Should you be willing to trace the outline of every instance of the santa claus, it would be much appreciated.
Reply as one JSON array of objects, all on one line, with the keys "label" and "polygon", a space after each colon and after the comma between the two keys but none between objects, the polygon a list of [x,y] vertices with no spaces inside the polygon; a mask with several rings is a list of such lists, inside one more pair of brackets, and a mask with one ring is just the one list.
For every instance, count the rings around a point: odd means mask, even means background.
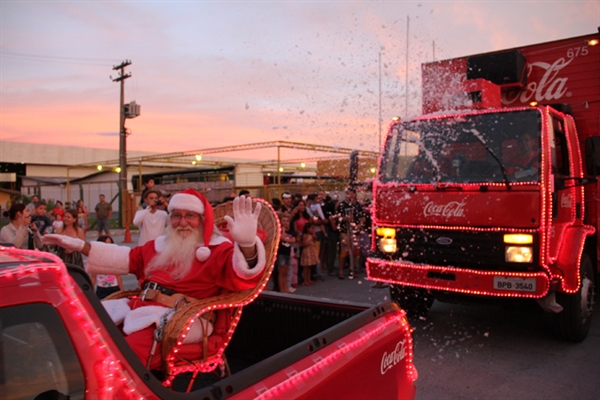
[{"label": "santa claus", "polygon": [[[199,299],[214,296],[227,291],[238,291],[255,287],[266,265],[265,249],[257,234],[257,225],[261,204],[257,203],[253,213],[251,198],[239,197],[233,201],[233,218],[225,216],[232,242],[215,227],[212,207],[202,195],[191,188],[173,195],[169,204],[170,222],[163,236],[134,248],[99,242],[90,243],[66,236],[50,234],[43,237],[46,245],[57,245],[70,250],[79,251],[88,256],[87,273],[92,274],[135,274],[143,290],[141,296],[133,299],[110,300],[102,302],[117,325],[122,323],[126,339],[140,359],[151,369],[161,368],[160,343],[153,347],[155,329],[170,317],[177,306],[191,298]],[[184,343],[196,342],[212,333],[212,321],[204,321],[194,324]]]}]

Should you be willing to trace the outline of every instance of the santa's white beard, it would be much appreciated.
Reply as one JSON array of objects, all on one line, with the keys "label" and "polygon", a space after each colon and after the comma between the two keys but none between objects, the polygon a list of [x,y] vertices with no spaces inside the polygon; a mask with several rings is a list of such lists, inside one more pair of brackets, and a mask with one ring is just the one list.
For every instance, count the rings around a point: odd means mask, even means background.
[{"label": "santa's white beard", "polygon": [[174,277],[184,277],[189,273],[196,258],[196,249],[202,242],[200,230],[189,227],[191,226],[172,228],[169,224],[165,230],[165,245],[161,252],[156,255],[147,266],[147,272],[158,270],[169,272]]}]

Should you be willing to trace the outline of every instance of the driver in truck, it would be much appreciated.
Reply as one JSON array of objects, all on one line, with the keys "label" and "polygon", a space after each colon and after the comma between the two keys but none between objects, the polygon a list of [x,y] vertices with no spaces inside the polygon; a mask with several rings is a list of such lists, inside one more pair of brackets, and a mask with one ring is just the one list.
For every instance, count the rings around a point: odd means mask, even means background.
[{"label": "driver in truck", "polygon": [[518,147],[519,153],[514,155],[510,160],[509,174],[513,175],[518,179],[537,176],[537,173],[539,169],[539,161],[540,157],[539,148],[539,141],[533,133],[529,132],[526,132],[518,137]]}]

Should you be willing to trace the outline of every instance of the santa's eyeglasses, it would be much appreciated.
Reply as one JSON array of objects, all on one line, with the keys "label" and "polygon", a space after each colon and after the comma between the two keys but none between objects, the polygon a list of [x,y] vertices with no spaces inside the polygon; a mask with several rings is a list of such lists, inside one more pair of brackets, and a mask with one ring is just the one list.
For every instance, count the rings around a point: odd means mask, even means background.
[{"label": "santa's eyeglasses", "polygon": [[181,221],[179,220],[184,219],[188,222],[194,221],[200,218],[200,215],[198,214],[191,213],[187,213],[183,215],[179,213],[172,213],[170,217],[172,221]]}]

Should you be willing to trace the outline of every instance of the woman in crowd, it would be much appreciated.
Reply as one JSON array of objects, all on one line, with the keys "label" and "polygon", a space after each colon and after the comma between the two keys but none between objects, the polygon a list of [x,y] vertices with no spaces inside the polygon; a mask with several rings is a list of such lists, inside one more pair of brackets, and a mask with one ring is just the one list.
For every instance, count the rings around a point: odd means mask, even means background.
[{"label": "woman in crowd", "polygon": [[29,209],[22,203],[16,203],[11,206],[11,208],[3,213],[4,216],[9,218],[10,220],[9,224],[3,227],[0,232],[0,242],[7,243],[11,243],[21,249],[40,249],[44,246],[41,241],[41,237],[37,229],[36,225],[31,222],[31,217]]},{"label": "woman in crowd", "polygon": [[64,218],[65,209],[62,202],[59,200],[57,200],[53,209],[49,212],[50,216],[55,218],[55,220],[57,216],[60,216],[60,220],[63,220]]},{"label": "woman in crowd", "polygon": [[[65,210],[64,227],[56,233],[59,234],[80,239],[85,241],[85,233],[83,229],[79,227],[77,210],[72,209]],[[84,267],[82,253],[75,251],[67,250],[61,247],[59,247],[57,251],[57,256],[60,258],[66,263]]]}]

